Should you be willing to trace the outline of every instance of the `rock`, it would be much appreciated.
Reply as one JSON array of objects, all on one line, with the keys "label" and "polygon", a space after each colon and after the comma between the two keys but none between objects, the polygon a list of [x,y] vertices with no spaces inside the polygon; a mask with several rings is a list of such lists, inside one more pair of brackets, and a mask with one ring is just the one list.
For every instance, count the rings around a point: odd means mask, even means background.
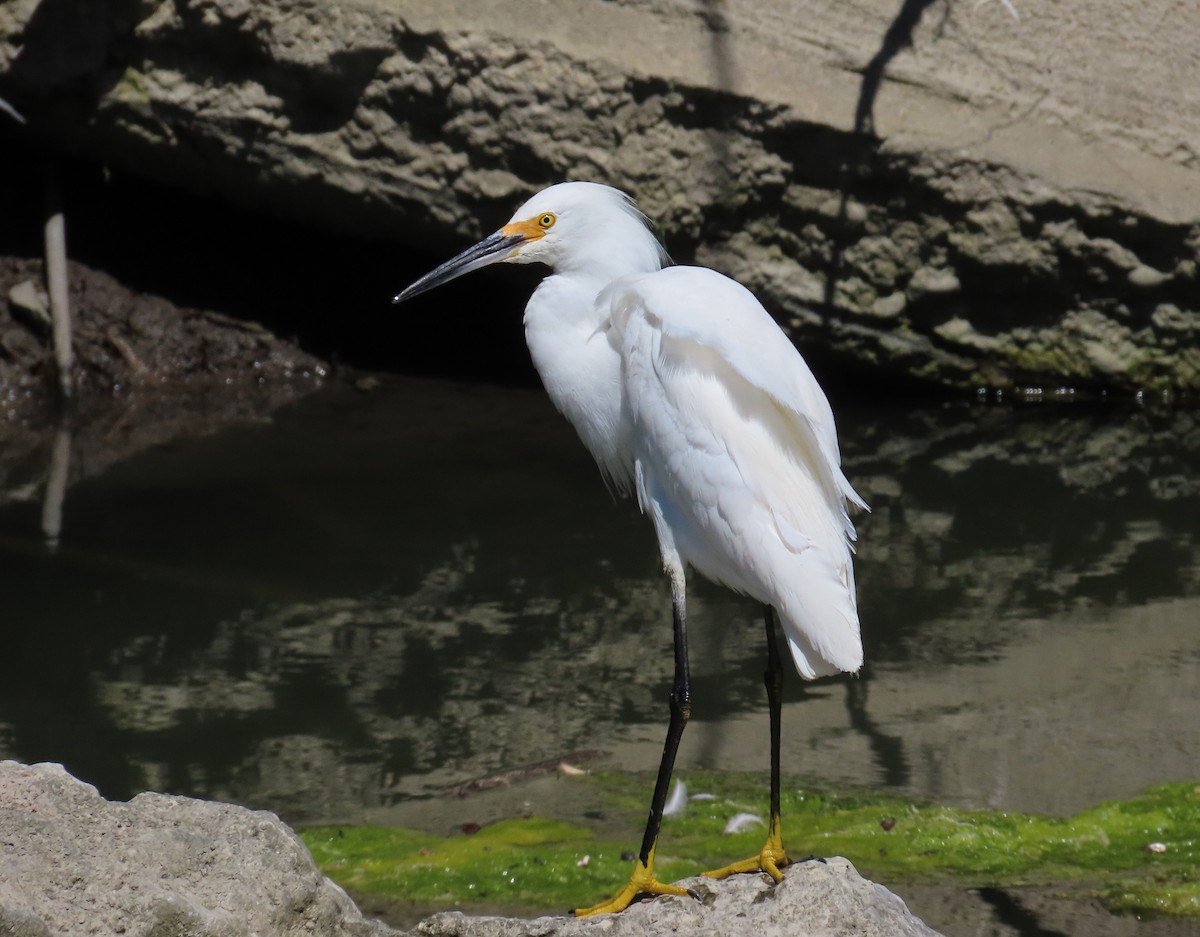
[{"label": "rock", "polygon": [[1153,288],[1159,286],[1170,279],[1169,275],[1155,269],[1143,263],[1129,272],[1128,277],[1130,283],[1136,286],[1148,288]]},{"label": "rock", "polygon": [[395,931],[366,919],[342,890],[320,874],[302,841],[273,814],[180,797],[145,792],[127,803],[110,802],[54,764],[25,765],[0,761],[0,933],[31,936],[45,934],[106,934],[267,935],[315,934],[351,937],[382,937]]},{"label": "rock", "polygon": [[44,333],[48,333],[52,325],[49,309],[49,299],[45,292],[31,279],[21,281],[9,289],[8,297],[11,310],[25,316],[35,328]]},{"label": "rock", "polygon": [[[197,937],[319,934],[323,937],[382,937],[401,933],[364,917],[343,890],[320,874],[304,844],[272,813],[175,796],[144,792],[127,803],[111,802],[55,764],[24,765],[5,760],[0,763],[0,934],[28,937],[56,934],[184,934]],[[901,900],[886,889],[863,879],[845,859],[794,864],[778,887],[761,876],[736,876],[720,883],[698,878],[685,882],[700,898],[662,898],[634,905],[620,915],[588,920],[560,917],[527,920],[467,916],[458,912],[438,914],[419,924],[415,934],[445,937],[504,935],[638,934],[773,935],[925,937],[936,934],[911,915]]]},{"label": "rock", "polygon": [[[154,293],[136,291],[108,274],[76,261],[68,262],[75,357],[74,382],[82,398],[105,398],[120,389],[168,392],[236,387],[242,392],[260,394],[264,413],[312,391],[329,372],[329,364],[250,321],[236,319],[208,310],[177,306]],[[0,257],[0,295],[8,295],[9,303],[0,305],[0,364],[7,360],[26,381],[46,378],[52,360],[49,337],[50,326],[45,297],[36,281],[41,261]],[[0,391],[7,391],[6,382],[0,380]]]},{"label": "rock", "polygon": [[846,859],[801,862],[786,869],[784,881],[775,886],[764,876],[741,875],[719,882],[699,877],[680,882],[700,898],[664,896],[633,905],[617,916],[578,920],[565,917],[548,917],[527,921],[496,918],[472,918],[455,911],[436,915],[419,924],[416,932],[427,937],[573,937],[577,935],[604,934],[608,937],[653,937],[678,934],[771,937],[937,937],[935,932],[910,913],[902,900],[882,886],[863,879]]},{"label": "rock", "polygon": [[914,301],[930,294],[947,294],[957,292],[961,287],[960,281],[953,270],[937,269],[926,267],[922,267],[912,273],[908,287],[909,299]]},{"label": "rock", "polygon": [[[618,185],[636,194],[676,259],[701,258],[750,285],[805,349],[953,387],[1024,384],[1196,389],[1200,376],[1149,324],[1155,308],[1172,304],[1188,316],[1200,308],[1194,273],[1200,233],[1200,85],[1182,83],[1200,43],[1200,5],[1112,1],[1022,7],[1018,22],[998,3],[958,7],[865,0],[852,9],[828,3],[800,14],[788,0],[733,1],[704,16],[673,0],[596,4],[585,0],[391,4],[376,0],[248,2],[244,0],[20,0],[0,6],[0,91],[63,148],[133,172],[335,228],[442,252],[465,245],[505,220],[520,198],[550,182],[579,177]],[[1115,355],[1097,354],[1068,324],[1091,313],[1114,319],[1131,337]],[[939,340],[932,328],[956,315],[995,341],[958,345]]]}]

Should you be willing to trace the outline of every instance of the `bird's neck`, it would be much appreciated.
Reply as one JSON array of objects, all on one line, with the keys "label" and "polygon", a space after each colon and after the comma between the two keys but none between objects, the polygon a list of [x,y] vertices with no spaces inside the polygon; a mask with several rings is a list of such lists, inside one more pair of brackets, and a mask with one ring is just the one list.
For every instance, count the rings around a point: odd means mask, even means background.
[{"label": "bird's neck", "polygon": [[592,245],[581,245],[555,265],[554,272],[539,285],[526,308],[524,320],[526,339],[533,362],[554,405],[568,418],[614,488],[627,490],[632,485],[633,461],[623,423],[620,383],[620,358],[610,330],[609,304],[597,301],[603,291],[619,278],[660,270],[665,256],[654,237],[639,224],[619,237],[597,237]]},{"label": "bird's neck", "polygon": [[627,489],[632,479],[632,457],[623,441],[620,384],[620,359],[608,333],[607,312],[597,307],[596,296],[608,283],[595,277],[559,272],[543,280],[526,307],[524,321],[526,341],[534,364],[553,404],[569,420],[611,484],[618,489]]},{"label": "bird's neck", "polygon": [[593,298],[616,279],[626,276],[653,272],[661,268],[665,259],[665,254],[655,238],[638,224],[630,223],[628,230],[622,231],[620,237],[598,237],[589,243],[577,245],[555,262],[553,275],[568,278],[582,289],[591,291]]}]

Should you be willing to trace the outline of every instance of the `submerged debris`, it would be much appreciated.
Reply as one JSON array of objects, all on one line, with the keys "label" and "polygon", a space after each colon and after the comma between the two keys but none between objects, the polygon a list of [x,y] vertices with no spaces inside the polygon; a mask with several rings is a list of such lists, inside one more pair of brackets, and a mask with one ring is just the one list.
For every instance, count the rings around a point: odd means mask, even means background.
[{"label": "submerged debris", "polygon": [[757,825],[765,826],[766,824],[763,818],[755,814],[745,812],[741,812],[736,814],[728,820],[723,830],[723,833],[729,835],[740,833]]},{"label": "submerged debris", "polygon": [[682,815],[686,810],[688,798],[686,785],[681,781],[676,779],[672,792],[663,808],[662,815],[666,817]]}]

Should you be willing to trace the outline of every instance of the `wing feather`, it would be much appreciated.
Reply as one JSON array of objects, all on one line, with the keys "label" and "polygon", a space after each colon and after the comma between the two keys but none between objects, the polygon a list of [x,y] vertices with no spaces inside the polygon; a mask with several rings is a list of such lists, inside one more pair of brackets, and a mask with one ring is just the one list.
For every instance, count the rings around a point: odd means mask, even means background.
[{"label": "wing feather", "polygon": [[846,501],[865,506],[843,475],[832,413],[824,394],[794,347],[753,296],[736,282],[704,268],[675,267],[617,282],[609,291],[613,339],[620,349],[627,424],[639,480],[639,498],[660,528],[658,538],[704,575],[774,605],[779,612],[798,668],[805,677],[858,668],[862,660],[850,551],[853,529],[846,512]]},{"label": "wing feather", "polygon": [[[677,266],[615,283],[612,289],[619,296],[633,289],[645,307],[653,310],[667,336],[689,340],[711,349],[746,381],[762,390],[797,420],[797,427],[824,455],[822,469],[828,483],[839,490],[850,503],[862,509],[870,509],[845,478],[840,469],[840,452],[833,415],[826,397],[804,359],[751,292],[733,280],[708,268]],[[620,314],[614,310],[614,323],[619,325]]]}]

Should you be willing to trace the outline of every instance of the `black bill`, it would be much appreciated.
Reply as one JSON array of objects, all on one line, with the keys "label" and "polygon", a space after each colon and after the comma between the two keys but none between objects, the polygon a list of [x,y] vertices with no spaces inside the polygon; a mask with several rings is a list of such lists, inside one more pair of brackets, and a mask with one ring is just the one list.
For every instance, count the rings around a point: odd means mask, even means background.
[{"label": "black bill", "polygon": [[475,245],[469,248],[420,278],[393,298],[393,303],[399,303],[439,286],[473,270],[503,260],[510,250],[526,239],[522,234],[506,234],[503,230],[499,230]]}]

